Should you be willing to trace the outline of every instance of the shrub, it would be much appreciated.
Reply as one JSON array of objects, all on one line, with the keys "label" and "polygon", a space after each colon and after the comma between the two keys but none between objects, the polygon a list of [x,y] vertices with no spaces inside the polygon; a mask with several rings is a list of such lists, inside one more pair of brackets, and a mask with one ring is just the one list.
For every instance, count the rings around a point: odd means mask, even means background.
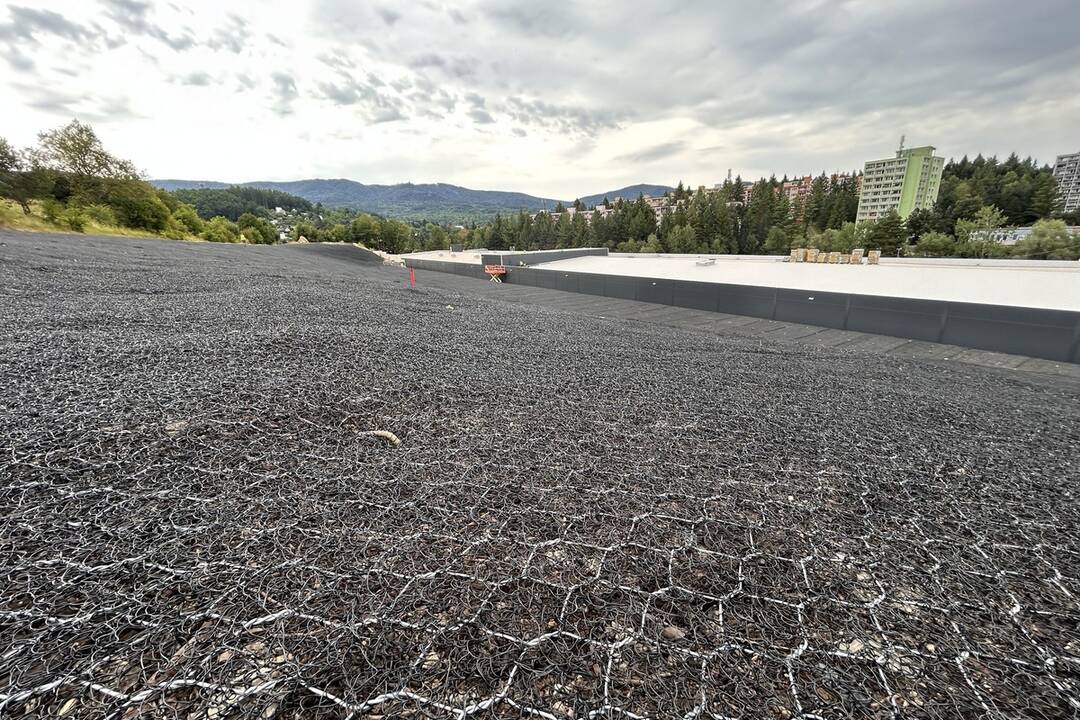
[{"label": "shrub", "polygon": [[93,204],[83,208],[84,213],[90,220],[99,225],[106,226],[114,226],[118,225],[116,214],[110,206],[102,204]]},{"label": "shrub", "polygon": [[12,206],[5,202],[0,202],[0,227],[14,226],[17,216],[17,210]]},{"label": "shrub", "polygon": [[277,239],[277,232],[274,227],[267,219],[259,217],[251,213],[244,213],[237,219],[237,224],[243,235],[250,243],[273,244]]},{"label": "shrub", "polygon": [[61,215],[60,219],[62,224],[74,232],[84,232],[89,219],[83,208],[76,206],[69,206]]},{"label": "shrub", "polygon": [[173,218],[170,218],[168,225],[162,233],[167,238],[177,240],[184,240],[190,234],[187,229]]},{"label": "shrub", "polygon": [[183,229],[192,234],[198,235],[202,233],[206,224],[199,216],[195,208],[191,205],[182,202],[173,213],[173,218]]},{"label": "shrub", "polygon": [[326,228],[322,232],[322,236],[325,241],[330,242],[348,242],[350,238],[349,226],[344,224],[337,224]]},{"label": "shrub", "polygon": [[63,203],[55,199],[50,198],[42,201],[42,212],[43,216],[48,223],[59,224],[60,220],[65,208]]},{"label": "shrub", "polygon": [[203,239],[212,242],[218,242],[235,243],[240,241],[240,233],[235,223],[233,223],[226,218],[221,216],[216,216],[206,223],[202,235]]},{"label": "shrub", "polygon": [[954,255],[956,251],[956,244],[953,238],[941,232],[931,231],[921,235],[915,247],[915,254],[926,257],[948,257]]},{"label": "shrub", "polygon": [[156,195],[166,206],[170,212],[175,212],[180,203],[173,193],[160,188],[155,188],[154,191]]},{"label": "shrub", "polygon": [[159,232],[166,229],[170,216],[169,209],[157,195],[152,187],[145,182],[133,180],[109,180],[105,201],[114,209],[121,224],[128,227]]}]

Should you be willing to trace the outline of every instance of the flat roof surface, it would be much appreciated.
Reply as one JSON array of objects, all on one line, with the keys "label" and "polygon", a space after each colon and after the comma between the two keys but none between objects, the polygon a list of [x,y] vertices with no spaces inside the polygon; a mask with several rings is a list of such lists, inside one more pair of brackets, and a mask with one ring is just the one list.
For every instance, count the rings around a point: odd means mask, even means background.
[{"label": "flat roof surface", "polygon": [[266,246],[0,231],[0,400],[5,422],[0,423],[0,624],[0,715],[6,718],[478,718],[621,718],[1076,718],[1080,656],[1076,631],[1080,546],[1076,385],[984,368],[807,344],[796,353],[769,337],[714,334],[512,302],[538,290],[430,272],[451,282],[407,288],[400,270],[313,245]]},{"label": "flat roof surface", "polygon": [[[607,256],[585,256],[549,262],[539,266],[545,269],[664,279],[672,279],[842,293],[1080,311],[1080,263],[997,261],[941,261],[891,259],[879,266],[864,265],[860,266],[786,262],[776,257],[665,255],[660,256],[614,254]],[[697,265],[705,257],[715,259],[713,265]]]}]

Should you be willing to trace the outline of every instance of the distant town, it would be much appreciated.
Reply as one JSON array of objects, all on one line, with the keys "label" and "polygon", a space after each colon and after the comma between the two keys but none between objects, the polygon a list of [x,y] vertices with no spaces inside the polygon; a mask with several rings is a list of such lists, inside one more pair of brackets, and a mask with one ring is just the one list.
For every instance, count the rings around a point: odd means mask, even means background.
[{"label": "distant town", "polygon": [[[866,161],[862,173],[833,173],[827,177],[828,184],[833,187],[851,181],[859,198],[855,222],[874,221],[894,211],[904,221],[917,209],[931,210],[938,199],[946,159],[935,154],[936,148],[932,146],[905,148],[903,137],[894,157]],[[1057,155],[1053,170],[1062,212],[1069,213],[1080,209],[1080,152]],[[802,220],[816,178],[812,174],[780,182],[779,192],[787,199],[793,219]],[[534,221],[541,213],[548,213],[556,222],[564,212],[571,218],[578,215],[590,222],[594,216],[608,217],[614,210],[614,201],[631,201],[638,198],[615,196],[608,204],[599,204],[592,208],[569,207],[531,214]],[[666,212],[672,212],[683,200],[669,193],[656,197],[646,194],[640,196],[655,214],[658,225]],[[748,205],[758,182],[741,180],[735,204]],[[1028,233],[1029,228],[1016,228],[1009,231],[1002,230],[994,235],[1001,243],[1011,244]],[[720,192],[724,185],[716,184],[710,187],[699,186],[698,190],[708,196]],[[729,169],[727,182],[733,181]]]}]

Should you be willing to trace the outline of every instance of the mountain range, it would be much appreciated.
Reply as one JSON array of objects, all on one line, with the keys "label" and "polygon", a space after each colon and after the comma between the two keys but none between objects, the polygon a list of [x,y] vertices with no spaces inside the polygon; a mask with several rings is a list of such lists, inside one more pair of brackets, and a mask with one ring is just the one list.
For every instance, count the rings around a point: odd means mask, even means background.
[{"label": "mountain range", "polygon": [[[243,186],[284,191],[328,207],[344,207],[402,219],[426,219],[449,222],[459,222],[490,219],[497,213],[510,213],[526,210],[552,209],[560,202],[569,206],[573,201],[544,198],[516,192],[477,190],[444,183],[422,184],[405,183],[390,185],[367,184],[345,179],[311,179],[285,182],[255,181],[238,184]],[[661,195],[673,188],[664,185],[639,184],[580,198],[587,207],[601,203],[605,197],[612,201],[619,197],[634,201],[640,194]],[[230,183],[169,179],[150,180],[153,185],[167,190],[229,187]]]}]

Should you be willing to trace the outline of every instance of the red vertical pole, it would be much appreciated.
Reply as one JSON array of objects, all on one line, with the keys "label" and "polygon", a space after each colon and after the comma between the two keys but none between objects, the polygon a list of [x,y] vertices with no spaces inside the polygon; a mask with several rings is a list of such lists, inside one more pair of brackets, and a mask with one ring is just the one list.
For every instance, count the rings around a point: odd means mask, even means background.
[{"label": "red vertical pole", "polygon": [[410,287],[415,288],[416,283],[415,276],[415,268],[409,268],[409,275]]}]

